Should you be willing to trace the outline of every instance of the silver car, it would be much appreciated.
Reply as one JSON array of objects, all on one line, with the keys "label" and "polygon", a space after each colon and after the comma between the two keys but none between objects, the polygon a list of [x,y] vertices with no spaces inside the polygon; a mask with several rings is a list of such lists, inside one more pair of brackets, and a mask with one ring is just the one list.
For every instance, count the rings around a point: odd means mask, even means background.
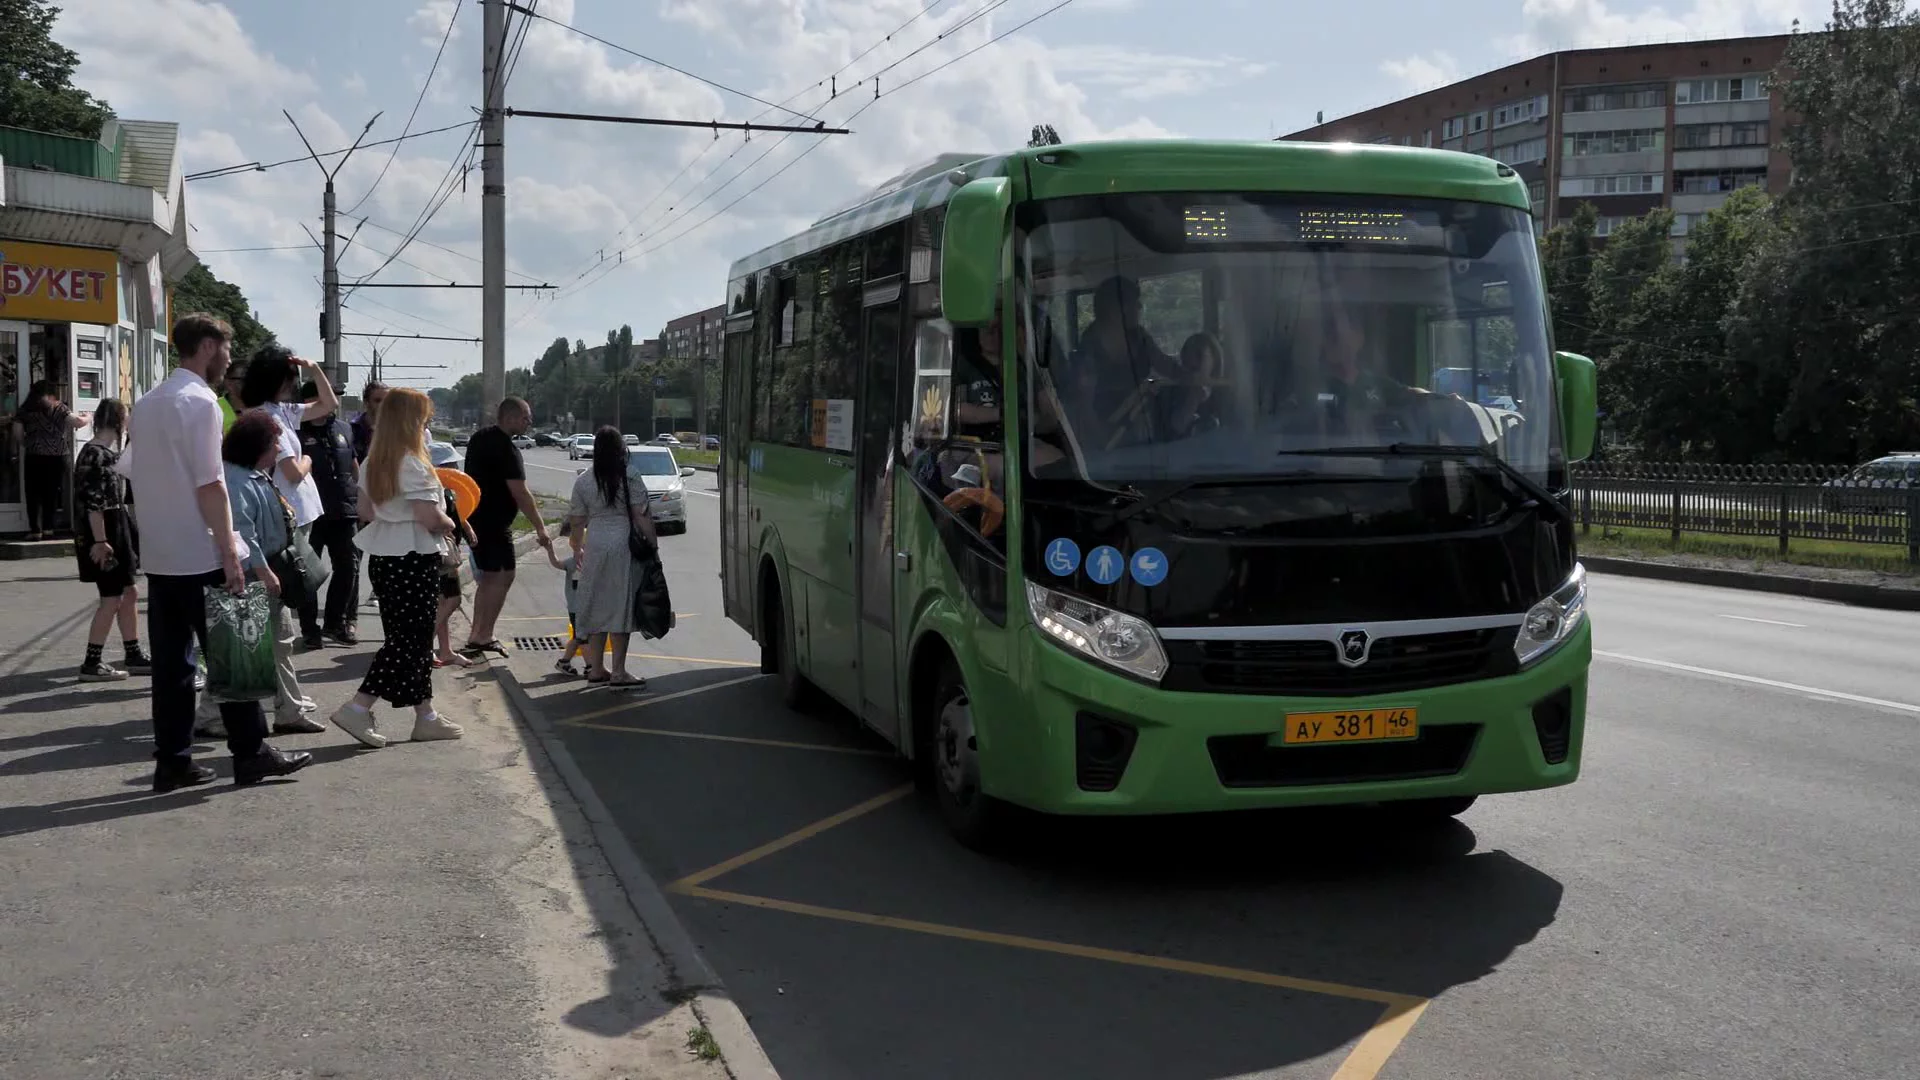
[{"label": "silver car", "polygon": [[663,447],[641,446],[630,451],[638,472],[645,478],[651,513],[662,533],[685,533],[687,527],[686,490],[685,479],[696,473],[693,468],[679,466],[671,451]]}]

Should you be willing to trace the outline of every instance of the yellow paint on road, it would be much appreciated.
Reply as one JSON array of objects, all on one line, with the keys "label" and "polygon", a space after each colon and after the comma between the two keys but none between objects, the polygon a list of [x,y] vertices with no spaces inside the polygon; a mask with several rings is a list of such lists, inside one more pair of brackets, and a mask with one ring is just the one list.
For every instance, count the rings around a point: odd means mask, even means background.
[{"label": "yellow paint on road", "polygon": [[566,718],[560,723],[578,725],[582,723],[661,704],[667,702],[755,681],[767,677],[759,674],[726,680],[709,685],[662,695],[627,701],[617,705]]},{"label": "yellow paint on road", "polygon": [[574,721],[562,721],[561,726],[601,731],[651,735],[766,747],[803,750],[856,756],[891,757],[890,752],[858,747],[716,734],[712,733],[614,725]]},{"label": "yellow paint on road", "polygon": [[768,843],[674,882],[668,889],[684,891],[731,872],[904,798],[914,790],[913,784],[907,784],[789,833]]}]

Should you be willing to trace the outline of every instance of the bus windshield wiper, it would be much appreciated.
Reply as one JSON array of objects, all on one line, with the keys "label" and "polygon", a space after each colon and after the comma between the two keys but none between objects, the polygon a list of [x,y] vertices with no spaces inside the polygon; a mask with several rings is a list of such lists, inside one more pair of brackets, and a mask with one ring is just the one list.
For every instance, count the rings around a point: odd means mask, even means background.
[{"label": "bus windshield wiper", "polygon": [[1254,486],[1340,479],[1321,472],[1306,470],[1290,470],[1284,472],[1245,475],[1203,476],[1182,479],[1150,491],[1131,484],[1121,489],[1121,494],[1134,500],[1111,514],[1101,525],[1103,531],[1156,508],[1167,502],[1196,488]]},{"label": "bus windshield wiper", "polygon": [[[1278,456],[1331,457],[1407,457],[1489,463],[1511,486],[1502,485],[1502,489],[1515,497],[1511,500],[1521,509],[1549,508],[1554,516],[1571,523],[1571,511],[1544,486],[1500,456],[1492,448],[1482,445],[1458,445],[1394,443],[1374,446],[1332,447],[1309,450],[1281,450]],[[1525,495],[1524,499],[1516,497],[1521,493]]]}]

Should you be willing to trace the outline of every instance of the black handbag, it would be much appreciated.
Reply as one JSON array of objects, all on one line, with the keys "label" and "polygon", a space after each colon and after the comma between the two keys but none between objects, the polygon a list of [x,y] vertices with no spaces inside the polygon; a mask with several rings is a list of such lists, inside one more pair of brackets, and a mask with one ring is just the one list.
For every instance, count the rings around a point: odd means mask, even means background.
[{"label": "black handbag", "polygon": [[280,508],[289,539],[287,546],[267,558],[268,567],[280,581],[282,601],[289,607],[301,607],[304,598],[310,600],[317,597],[332,569],[302,539],[299,529],[295,526],[292,509],[276,486],[269,480],[264,483]]},{"label": "black handbag", "polygon": [[624,500],[628,511],[628,544],[630,555],[636,562],[644,562],[657,557],[658,552],[657,545],[632,523],[631,517],[632,505],[629,479],[624,473],[622,479]]}]

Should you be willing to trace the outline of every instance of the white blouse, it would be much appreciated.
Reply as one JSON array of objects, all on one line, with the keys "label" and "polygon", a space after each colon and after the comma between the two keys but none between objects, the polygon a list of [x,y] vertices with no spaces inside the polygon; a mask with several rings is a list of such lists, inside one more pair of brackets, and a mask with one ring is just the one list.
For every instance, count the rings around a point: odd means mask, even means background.
[{"label": "white blouse", "polygon": [[440,504],[444,498],[442,485],[430,465],[409,455],[401,460],[398,495],[376,505],[374,519],[357,533],[355,543],[367,555],[398,556],[413,553],[434,554],[441,549],[436,537],[415,521],[412,503],[422,501]]}]

